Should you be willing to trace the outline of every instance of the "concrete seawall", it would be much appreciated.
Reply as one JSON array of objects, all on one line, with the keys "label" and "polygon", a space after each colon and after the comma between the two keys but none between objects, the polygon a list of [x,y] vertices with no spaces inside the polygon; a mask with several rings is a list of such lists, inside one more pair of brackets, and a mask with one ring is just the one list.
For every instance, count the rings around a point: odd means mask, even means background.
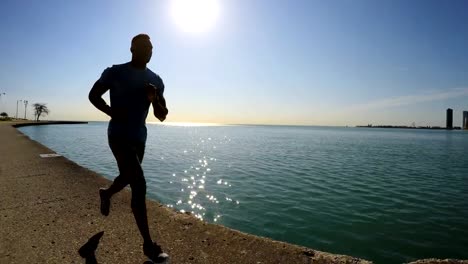
[{"label": "concrete seawall", "polygon": [[29,122],[25,122],[17,123],[13,124],[13,127],[15,127],[32,126],[50,125],[65,124],[86,124],[89,122],[75,121],[40,121],[38,122],[32,122],[34,123]]},{"label": "concrete seawall", "polygon": [[[98,191],[99,187],[108,186],[110,181],[96,173],[82,167],[63,157],[41,158],[39,154],[49,154],[55,152],[29,138],[14,128],[15,123],[0,123],[0,228],[0,263],[85,263],[76,251],[100,230],[105,232],[96,251],[97,263],[143,263],[146,259],[143,255],[141,247],[142,242],[130,208],[130,193],[127,189],[113,197],[110,216],[106,217],[100,216]],[[221,226],[203,222],[190,215],[180,213],[165,207],[155,201],[147,200],[148,216],[152,236],[171,256],[171,263],[365,263],[372,263],[355,257],[331,254],[247,234]],[[420,263],[468,263],[468,262],[443,262],[436,259]]]}]

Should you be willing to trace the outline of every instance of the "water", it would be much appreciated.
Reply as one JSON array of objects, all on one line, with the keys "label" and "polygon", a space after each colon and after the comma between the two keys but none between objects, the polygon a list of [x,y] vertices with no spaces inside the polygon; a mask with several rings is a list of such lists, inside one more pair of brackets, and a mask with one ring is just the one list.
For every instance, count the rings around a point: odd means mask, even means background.
[{"label": "water", "polygon": [[[468,259],[468,131],[450,131],[280,126],[167,126],[148,124],[148,140],[143,165],[148,185],[149,196],[177,210],[189,211],[204,221],[213,222],[246,232],[334,253],[351,255],[371,260],[377,263],[400,263],[428,257]],[[95,122],[86,125],[63,125],[20,128],[24,133],[83,166],[98,172],[111,179],[117,175],[117,167],[107,144],[106,131],[107,123]]]}]

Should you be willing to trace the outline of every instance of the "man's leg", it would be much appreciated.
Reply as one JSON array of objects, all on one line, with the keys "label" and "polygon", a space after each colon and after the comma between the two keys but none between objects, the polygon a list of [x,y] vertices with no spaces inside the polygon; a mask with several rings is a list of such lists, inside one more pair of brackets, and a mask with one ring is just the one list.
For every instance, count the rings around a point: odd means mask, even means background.
[{"label": "man's leg", "polygon": [[142,170],[137,170],[142,173],[135,174],[140,176],[131,181],[132,195],[132,210],[138,227],[141,235],[143,239],[143,250],[144,254],[157,263],[164,263],[170,257],[165,253],[163,253],[162,249],[158,244],[153,242],[149,230],[147,217],[146,198],[146,183]]},{"label": "man's leg", "polygon": [[127,160],[129,159],[125,156],[131,155],[132,151],[128,142],[115,138],[109,138],[108,141],[112,152],[116,160],[118,167],[119,171],[119,175],[114,180],[111,186],[107,189],[100,189],[99,191],[101,202],[100,210],[103,215],[108,216],[110,209],[110,200],[112,196],[120,191],[124,188],[130,183],[130,179],[131,175],[126,172],[130,172],[131,170]]},{"label": "man's leg", "polygon": [[134,173],[134,177],[132,177],[130,181],[130,185],[132,189],[132,200],[131,205],[134,216],[138,227],[145,244],[146,243],[152,243],[148,225],[146,205],[146,181],[144,177],[144,173],[141,166],[143,159],[144,155],[145,147],[144,143],[135,143],[133,147],[136,153],[137,163],[133,158]]},{"label": "man's leg", "polygon": [[132,190],[132,211],[134,215],[139,230],[144,242],[143,247],[144,254],[157,263],[164,263],[170,257],[165,253],[163,253],[162,249],[158,244],[153,242],[149,230],[148,221],[147,217],[146,198],[146,181],[144,177],[144,173],[142,169],[141,164],[143,159],[145,146],[144,144],[135,144],[138,159],[138,163],[139,164],[135,163],[136,167],[135,172],[136,177],[132,177],[130,183]]},{"label": "man's leg", "polygon": [[112,185],[106,190],[106,194],[110,197],[116,193],[117,193],[127,186],[130,182],[131,175],[122,174],[123,171],[132,169],[125,167],[132,166],[128,164],[128,160],[124,155],[130,156],[133,160],[133,156],[136,154],[138,158],[138,162],[141,164],[143,160],[145,147],[144,143],[135,143],[135,145],[129,145],[126,142],[124,146],[123,143],[119,143],[119,141],[115,139],[109,139],[109,144],[112,151],[117,162],[120,174],[114,180]]},{"label": "man's leg", "polygon": [[131,207],[138,227],[145,244],[146,243],[152,243],[147,220],[146,199],[146,183],[141,165],[145,148],[144,143],[132,142],[120,142],[113,139],[109,139],[109,144],[118,164],[120,175],[115,179],[113,183],[108,189],[104,191],[108,198],[121,190],[128,184],[130,184],[132,191],[132,198]]},{"label": "man's leg", "polygon": [[132,156],[132,150],[130,145],[126,142],[122,140],[109,138],[109,145],[117,163],[119,171],[119,175],[114,180],[112,184],[106,191],[109,197],[120,191],[124,188],[130,183],[130,178],[132,176],[125,172],[130,170],[129,166],[132,166],[128,162],[128,158],[125,156]]},{"label": "man's leg", "polygon": [[132,199],[131,203],[132,211],[134,215],[136,222],[142,237],[145,244],[152,243],[152,241],[149,230],[147,217],[146,200],[146,182],[140,167],[138,171],[137,176],[131,183],[132,193]]},{"label": "man's leg", "polygon": [[141,165],[144,156],[145,144],[135,142],[131,144],[121,146],[112,141],[111,148],[117,161],[119,167],[120,175],[116,178],[111,186],[107,191],[112,195],[124,188],[128,184],[130,184],[132,191],[132,198],[131,205],[136,223],[144,242],[143,245],[143,250],[146,255],[159,263],[161,263],[168,258],[167,254],[163,253],[159,245],[153,243],[149,230],[146,205],[146,182]]}]

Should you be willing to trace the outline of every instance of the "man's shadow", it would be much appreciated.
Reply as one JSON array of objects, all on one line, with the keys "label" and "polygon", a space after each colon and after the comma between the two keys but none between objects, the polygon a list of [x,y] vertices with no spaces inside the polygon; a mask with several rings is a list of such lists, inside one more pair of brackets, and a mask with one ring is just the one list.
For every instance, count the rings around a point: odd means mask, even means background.
[{"label": "man's shadow", "polygon": [[86,260],[85,264],[97,264],[96,255],[95,257],[95,252],[98,246],[100,239],[103,235],[105,231],[102,231],[92,236],[78,251],[79,255]]},{"label": "man's shadow", "polygon": [[[86,260],[85,264],[98,264],[95,254],[96,251],[99,244],[100,240],[104,233],[104,231],[102,231],[92,236],[78,251],[79,255]],[[154,262],[148,261],[147,261],[142,264],[150,264]]]}]

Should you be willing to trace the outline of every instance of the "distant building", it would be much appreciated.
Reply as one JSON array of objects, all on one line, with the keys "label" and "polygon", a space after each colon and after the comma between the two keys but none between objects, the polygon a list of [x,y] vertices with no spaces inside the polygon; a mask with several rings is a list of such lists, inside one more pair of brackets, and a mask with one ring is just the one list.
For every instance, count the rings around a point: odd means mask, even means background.
[{"label": "distant building", "polygon": [[464,129],[468,129],[468,111],[463,111],[462,126],[461,128]]},{"label": "distant building", "polygon": [[446,129],[453,129],[453,109],[449,108],[447,109],[446,120]]}]

